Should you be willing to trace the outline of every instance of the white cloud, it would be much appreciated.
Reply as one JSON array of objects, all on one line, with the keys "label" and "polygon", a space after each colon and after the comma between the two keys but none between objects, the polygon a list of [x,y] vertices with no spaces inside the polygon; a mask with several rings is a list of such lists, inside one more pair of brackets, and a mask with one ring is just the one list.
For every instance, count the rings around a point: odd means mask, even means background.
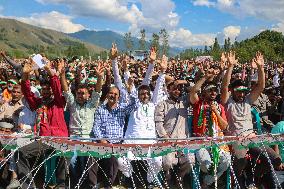
[{"label": "white cloud", "polygon": [[187,30],[183,28],[179,28],[178,30],[171,31],[169,34],[169,41],[171,45],[171,46],[175,47],[186,48],[193,46],[197,46],[212,45],[214,42],[215,34],[192,34],[191,31]]},{"label": "white cloud", "polygon": [[279,24],[275,24],[277,25],[273,27],[272,30],[279,31],[277,32],[282,32],[284,35],[284,21],[282,22],[277,23]]},{"label": "white cloud", "polygon": [[266,29],[260,26],[255,26],[257,27],[246,27],[242,28],[241,32],[240,33],[237,38],[237,41],[239,41],[254,37],[254,36],[259,34],[261,32],[265,30]]},{"label": "white cloud", "polygon": [[[249,16],[253,16],[259,18],[267,20],[273,20],[282,21],[284,18],[284,8],[283,10],[284,5],[284,1],[282,0],[276,0],[272,1],[262,0],[253,1],[245,0],[239,0],[239,4],[238,9],[242,12],[240,13],[245,14]],[[237,5],[233,6],[236,7],[237,7]]]},{"label": "white cloud", "polygon": [[[234,39],[234,36],[236,36],[238,41],[251,37],[258,34],[262,31],[266,29],[272,29],[284,33],[284,0],[274,0],[270,1],[264,0],[217,0],[213,6],[211,6],[223,12],[233,15],[238,18],[253,17],[267,21],[276,23],[277,24],[270,28],[263,28],[258,26],[249,28],[245,27],[239,32],[240,28],[231,27],[224,28],[223,32],[217,35],[219,40],[224,40],[225,35],[229,36],[231,35],[230,39]],[[199,4],[199,6],[208,6],[205,4]]]},{"label": "white cloud", "polygon": [[241,27],[239,26],[228,26],[224,28],[223,31],[224,37],[227,38],[229,37],[232,41],[233,40],[238,36],[239,36],[239,35],[241,31]]},{"label": "white cloud", "polygon": [[[88,17],[93,17],[107,19],[112,21],[116,21],[130,24],[129,30],[133,32],[138,34],[141,28],[145,28],[147,32],[158,32],[161,28],[165,28],[169,30],[175,28],[179,22],[179,18],[178,14],[174,10],[176,5],[170,0],[160,0],[158,1],[152,0],[90,0],[37,0],[38,2],[46,4],[52,3],[55,4],[63,4],[67,6],[71,11],[72,15]],[[137,3],[141,4],[141,10],[138,8]]]},{"label": "white cloud", "polygon": [[217,0],[217,2],[215,2],[207,0],[195,0],[192,5],[201,6],[208,6],[208,4],[220,10],[220,11],[228,13],[234,15],[238,17],[252,16],[258,18],[267,20],[280,21],[280,22],[284,20],[284,1],[282,0],[270,0],[272,1],[264,0]]},{"label": "white cloud", "polygon": [[210,7],[215,5],[215,3],[208,0],[195,0],[194,2],[193,0],[193,5],[196,6],[205,6]]},{"label": "white cloud", "polygon": [[219,6],[226,7],[231,7],[235,2],[235,0],[218,0],[217,3]]},{"label": "white cloud", "polygon": [[79,31],[84,29],[85,28],[84,26],[80,24],[76,24],[72,22],[72,17],[55,11],[51,11],[53,12],[45,13],[37,13],[33,14],[29,17],[11,17],[28,24],[29,24],[45,28],[60,31],[66,33],[71,33]]},{"label": "white cloud", "polygon": [[129,8],[127,6],[127,1],[125,0],[102,0],[104,1],[98,0],[79,0],[81,1],[75,0],[36,0],[39,2],[45,4],[63,4],[67,6],[71,11],[71,13],[77,15],[77,16],[94,17],[109,19],[112,19],[118,21],[130,23],[135,22],[136,18],[140,16],[140,12],[138,8],[133,4],[134,5]]}]

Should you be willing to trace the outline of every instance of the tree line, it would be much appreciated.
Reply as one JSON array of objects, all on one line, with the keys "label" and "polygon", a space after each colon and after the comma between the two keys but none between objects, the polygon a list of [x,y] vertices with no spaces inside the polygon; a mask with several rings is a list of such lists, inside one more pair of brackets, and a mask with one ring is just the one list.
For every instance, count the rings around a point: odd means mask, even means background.
[{"label": "tree line", "polygon": [[239,62],[244,63],[249,62],[254,56],[257,51],[261,51],[264,55],[268,61],[279,62],[284,61],[284,37],[282,33],[274,31],[266,30],[255,36],[253,38],[244,40],[239,42],[235,40],[233,44],[230,38],[225,39],[223,45],[220,45],[217,38],[215,38],[213,45],[209,46],[205,46],[204,48],[191,48],[187,49],[180,53],[179,57],[182,59],[193,59],[199,56],[212,56],[214,60],[220,60],[220,56],[222,52],[227,52],[231,50],[234,50],[238,56]]},{"label": "tree line", "polygon": [[126,32],[124,35],[124,42],[127,53],[128,52],[135,50],[147,50],[151,47],[155,47],[159,53],[160,56],[164,54],[168,56],[169,56],[169,48],[170,50],[169,42],[168,37],[169,39],[168,31],[167,33],[166,29],[162,29],[158,32],[160,33],[154,33],[152,34],[152,38],[149,43],[146,40],[146,33],[145,29],[140,29],[139,45],[138,49],[134,49],[134,44],[132,34],[131,32]]}]

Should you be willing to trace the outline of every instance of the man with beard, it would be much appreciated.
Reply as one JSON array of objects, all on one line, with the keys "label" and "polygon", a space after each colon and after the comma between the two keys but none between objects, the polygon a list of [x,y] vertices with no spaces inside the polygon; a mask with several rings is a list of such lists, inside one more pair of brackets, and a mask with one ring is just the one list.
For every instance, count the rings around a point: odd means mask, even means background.
[{"label": "man with beard", "polygon": [[[33,62],[30,58],[30,61],[24,65],[21,85],[24,96],[27,101],[29,105],[31,110],[37,112],[37,119],[36,124],[34,129],[35,135],[42,136],[47,136],[68,137],[68,132],[66,124],[64,118],[64,113],[65,99],[62,94],[60,82],[58,76],[52,71],[50,66],[50,62],[46,59],[47,63],[44,68],[47,72],[49,76],[50,81],[48,82],[41,83],[41,98],[35,96],[35,94],[31,92],[30,79],[29,81],[30,74],[33,70]],[[29,161],[32,157],[35,157],[39,155],[49,155],[52,150],[47,146],[36,141],[20,149],[17,153],[19,153],[19,159],[17,163],[18,176],[24,183],[21,185],[25,188],[34,185],[30,172],[32,167]],[[56,172],[58,188],[65,188],[65,168],[63,159],[59,158]]]},{"label": "man with beard", "polygon": [[[172,81],[174,82],[169,83],[167,87],[168,93],[170,98],[158,104],[155,111],[155,119],[156,131],[159,138],[163,138],[166,140],[170,138],[179,138],[183,139],[188,137],[189,135],[187,118],[188,114],[187,110],[189,105],[188,96],[185,100],[181,98],[182,92],[182,86],[176,81]],[[171,170],[173,170],[174,166],[178,166],[178,172],[174,175],[177,175],[176,181],[181,188],[184,175],[189,172],[191,167],[191,163],[195,160],[189,160],[189,154],[185,155],[183,154],[171,153],[163,156],[163,169],[165,173],[166,178],[167,186],[164,187],[172,187]]]},{"label": "man with beard", "polygon": [[[202,90],[200,98],[198,95],[198,93],[204,83],[214,77],[213,72],[208,71],[205,76],[198,81],[190,90],[190,101],[193,105],[193,136],[200,137],[206,137],[204,136],[213,137],[224,136],[222,130],[226,129],[228,124],[225,112],[224,107],[216,101],[217,93],[218,90],[216,85],[212,82],[208,82]],[[205,175],[203,179],[203,185],[208,186],[215,182],[215,175],[212,173],[216,172],[217,179],[226,171],[230,164],[231,157],[229,151],[228,145],[224,145],[219,147],[213,147],[210,149],[202,148],[196,152],[196,158],[200,165],[200,168]],[[215,167],[213,161],[211,157],[214,151],[218,150],[219,158],[218,167]]]},{"label": "man with beard", "polygon": [[12,97],[12,90],[14,85],[18,85],[18,81],[17,83],[16,79],[9,79],[7,84],[7,88],[3,90],[2,95],[2,100],[1,98],[2,102],[0,103],[3,103],[11,101]]},{"label": "man with beard", "polygon": [[[167,67],[167,62],[165,58],[164,61],[160,64],[160,68],[161,72],[157,81],[155,89],[153,93],[153,97],[151,99],[151,91],[149,85],[141,85],[138,89],[138,97],[136,97],[137,104],[137,108],[132,111],[129,117],[129,121],[127,127],[124,138],[129,139],[124,141],[125,144],[151,144],[156,143],[156,140],[130,140],[136,138],[156,138],[155,122],[154,117],[155,108],[158,103],[160,99],[158,99],[159,93],[163,90],[163,86],[165,81],[165,74]],[[124,157],[118,159],[119,164],[119,168],[125,176],[129,178],[132,174],[133,170],[132,164],[135,163],[135,168],[138,163],[131,160],[144,160],[148,163],[147,180],[148,183],[152,183],[157,176],[162,167],[162,157],[148,158],[139,158],[134,156],[130,150],[128,153],[128,158]],[[153,66],[156,60],[156,50],[152,47],[150,54],[150,61]],[[130,77],[128,81],[132,80]],[[146,83],[149,84],[150,80]]]},{"label": "man with beard", "polygon": [[22,92],[21,87],[19,84],[15,84],[17,85],[14,85],[11,91],[11,95],[12,95],[11,101],[5,103],[1,106],[0,107],[0,121],[6,120],[6,122],[9,122],[14,125],[17,125],[19,116],[19,114],[24,107],[22,99]]},{"label": "man with beard", "polygon": [[100,94],[102,86],[102,82],[104,71],[103,65],[98,63],[98,67],[95,69],[98,80],[95,86],[95,90],[90,93],[90,89],[89,89],[87,84],[81,84],[76,87],[75,98],[68,86],[65,76],[65,69],[64,62],[65,61],[61,60],[60,64],[60,75],[61,83],[65,98],[67,103],[67,107],[69,108],[70,113],[69,136],[82,137],[89,138],[92,130],[94,119],[94,113],[96,109],[99,104]]},{"label": "man with beard", "polygon": [[[258,70],[258,79],[257,86],[254,87],[253,90],[248,93],[249,89],[247,88],[245,83],[241,80],[236,80],[232,83],[229,92],[229,86],[231,78],[232,71],[234,67],[238,62],[235,56],[235,53],[231,51],[227,56],[228,68],[223,79],[221,90],[221,102],[225,107],[226,112],[228,120],[228,134],[230,135],[244,137],[254,137],[255,135],[253,128],[252,116],[251,112],[252,108],[252,104],[256,101],[261,94],[265,86],[265,75],[263,66],[264,64],[264,60],[263,55],[259,52],[256,53],[256,56],[253,61],[256,63]],[[241,188],[249,187],[253,187],[255,185],[251,182],[260,178],[266,173],[270,171],[270,165],[267,159],[264,154],[261,154],[262,150],[259,148],[252,148],[248,151],[252,156],[254,160],[259,158],[262,164],[256,164],[254,174],[255,175],[249,175],[251,171],[246,171],[247,179],[246,184],[243,172],[248,164],[246,156],[248,149],[239,149],[240,143],[234,143],[232,146],[234,156],[235,156],[233,164],[234,168],[239,184]],[[279,156],[270,148],[263,146],[268,154],[272,164],[276,167],[280,166],[281,160]]]},{"label": "man with beard", "polygon": [[[60,78],[62,87],[67,104],[68,109],[70,113],[69,135],[75,139],[79,137],[90,138],[94,121],[94,117],[95,117],[94,113],[97,108],[99,104],[101,88],[102,88],[102,80],[104,72],[104,67],[100,62],[95,70],[98,79],[93,91],[89,88],[87,84],[82,84],[77,86],[75,92],[75,98],[68,86],[65,76],[65,64],[63,59],[58,64],[58,70],[60,74]],[[85,175],[82,176],[84,170],[89,158],[81,156],[83,157],[77,157],[76,163],[72,161],[71,165],[72,165],[71,169],[72,177],[72,184],[77,184],[80,178],[83,177],[85,178]]]},{"label": "man with beard", "polygon": [[[114,144],[121,143],[120,138],[123,138],[123,134],[125,123],[125,119],[132,111],[136,106],[136,104],[133,91],[131,86],[127,87],[127,92],[131,92],[130,96],[130,100],[127,101],[128,103],[119,102],[120,94],[118,87],[114,86],[109,88],[106,98],[108,103],[102,105],[97,108],[95,115],[95,119],[93,127],[93,135],[97,138],[99,143],[107,144],[108,143]],[[98,163],[100,167],[104,172],[103,183],[105,188],[110,188],[113,186],[118,170],[118,164],[117,160],[113,155],[109,158],[104,158],[97,161],[90,169],[89,173],[89,177],[93,177],[91,187],[94,187],[97,183],[97,179]],[[118,51],[115,43],[112,47],[110,54],[112,60],[116,62]]]}]

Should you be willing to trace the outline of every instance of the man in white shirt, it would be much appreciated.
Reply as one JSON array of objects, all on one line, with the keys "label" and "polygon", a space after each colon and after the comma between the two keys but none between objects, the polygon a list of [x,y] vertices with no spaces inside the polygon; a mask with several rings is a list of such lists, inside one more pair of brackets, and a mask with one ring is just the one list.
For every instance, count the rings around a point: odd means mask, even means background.
[{"label": "man in white shirt", "polygon": [[[156,59],[156,50],[152,47],[150,55],[150,62],[148,70],[144,79],[141,86],[138,88],[137,107],[134,111],[131,112],[128,123],[124,138],[127,138],[123,143],[130,144],[152,144],[157,142],[153,139],[156,138],[155,124],[154,115],[156,105],[160,102],[158,98],[159,94],[163,88],[163,85],[165,81],[165,72],[167,68],[167,60],[165,59],[160,65],[161,71],[151,100],[151,91],[149,86],[144,84],[150,84],[151,71],[154,66],[154,62]],[[130,177],[133,171],[130,161],[135,160],[145,160],[147,163],[149,168],[147,174],[147,182],[152,183],[156,177],[156,182],[157,181],[157,175],[162,168],[162,157],[147,158],[143,158],[135,157],[131,151],[128,152],[128,157],[118,158],[119,168],[126,177]],[[133,140],[133,138],[148,138],[154,140]],[[128,84],[132,83],[128,77]]]}]

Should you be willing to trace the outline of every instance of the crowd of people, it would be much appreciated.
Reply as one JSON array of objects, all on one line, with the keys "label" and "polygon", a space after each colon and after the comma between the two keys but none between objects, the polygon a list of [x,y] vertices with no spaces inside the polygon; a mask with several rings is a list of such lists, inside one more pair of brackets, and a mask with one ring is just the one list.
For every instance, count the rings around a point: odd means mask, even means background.
[{"label": "crowd of people", "polygon": [[[109,60],[86,60],[75,57],[71,59],[61,58],[50,60],[42,53],[45,65],[42,69],[38,68],[32,58],[22,59],[12,59],[1,50],[0,81],[0,131],[5,134],[10,133],[25,135],[67,137],[72,141],[81,138],[103,144],[148,144],[195,137],[214,137],[227,136],[254,137],[258,134],[269,133],[284,133],[284,64],[270,62],[258,51],[250,63],[239,63],[234,51],[223,53],[219,62],[208,59],[196,60],[181,60],[169,59],[164,54],[160,59],[155,48],[151,47],[148,57],[143,60],[135,60],[130,56],[119,53],[117,47],[113,43]],[[231,185],[236,188],[278,188],[284,182],[281,178],[284,167],[282,163],[281,145],[266,146],[247,148],[239,148],[241,141],[237,141],[231,145],[223,145],[216,147],[198,149],[193,153],[184,154],[179,152],[153,158],[147,157],[135,157],[130,148],[127,157],[118,157],[99,158],[79,156],[72,158],[56,157],[56,183],[37,183],[34,169],[41,161],[55,153],[53,148],[36,141],[17,150],[6,162],[8,168],[7,179],[0,186],[8,189],[17,188],[38,188],[45,187],[66,188],[71,185],[71,188],[94,188],[98,187],[113,188],[117,183],[118,174],[124,178],[120,185],[129,188],[135,188],[134,176],[140,178],[140,185],[149,188],[187,188],[185,177],[189,177],[203,188],[215,187],[218,179],[232,168]],[[194,165],[199,165],[201,173],[197,181],[191,173]],[[139,166],[145,168],[145,175],[140,175],[137,170]],[[217,166],[214,158],[216,153],[218,153]],[[152,140],[142,140],[147,137]]]}]

